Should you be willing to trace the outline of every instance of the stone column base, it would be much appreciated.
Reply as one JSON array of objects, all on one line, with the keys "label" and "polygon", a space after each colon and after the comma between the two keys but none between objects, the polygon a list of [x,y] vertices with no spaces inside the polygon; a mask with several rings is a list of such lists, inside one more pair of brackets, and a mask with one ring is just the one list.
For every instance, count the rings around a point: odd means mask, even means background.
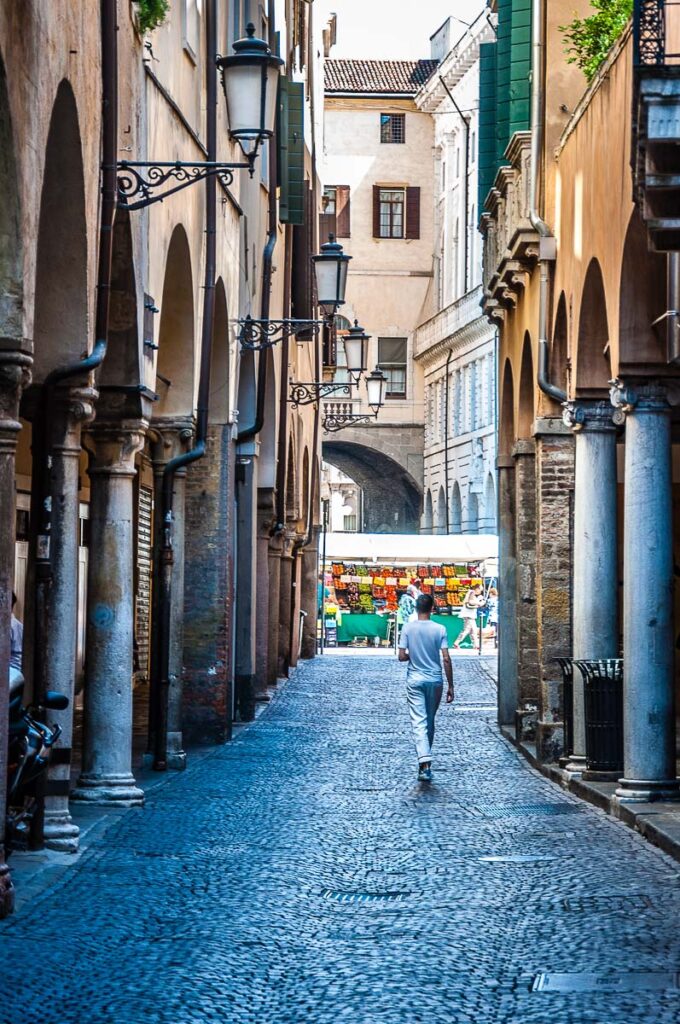
[{"label": "stone column base", "polygon": [[112,775],[88,774],[84,773],[80,776],[76,789],[72,792],[71,800],[98,805],[129,806],[141,806],[144,802],[144,792],[136,786],[134,777],[130,774]]},{"label": "stone column base", "polygon": [[680,779],[654,780],[633,780],[620,778],[619,787],[613,795],[618,803],[643,803],[664,801],[680,801]]},{"label": "stone column base", "polygon": [[0,858],[0,919],[10,915],[14,910],[15,890],[11,880],[9,870],[6,864]]},{"label": "stone column base", "polygon": [[68,810],[59,810],[51,812],[46,810],[45,815],[43,837],[44,835],[44,844],[46,848],[66,853],[77,853],[79,846],[79,828],[73,823]]},{"label": "stone column base", "polygon": [[182,746],[182,732],[169,732],[167,739],[167,765],[168,769],[177,770],[185,770],[187,762],[187,755]]},{"label": "stone column base", "polygon": [[572,775],[581,776],[586,769],[586,760],[584,755],[578,755],[572,754],[569,758],[568,763],[564,766],[564,770]]}]

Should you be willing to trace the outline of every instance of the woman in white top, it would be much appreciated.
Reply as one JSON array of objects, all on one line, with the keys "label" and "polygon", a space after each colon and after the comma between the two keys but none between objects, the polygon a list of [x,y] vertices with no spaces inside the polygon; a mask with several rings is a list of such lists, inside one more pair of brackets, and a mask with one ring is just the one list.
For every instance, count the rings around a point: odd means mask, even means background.
[{"label": "woman in white top", "polygon": [[478,609],[483,602],[482,591],[481,585],[476,585],[469,590],[459,613],[459,617],[464,620],[464,627],[453,646],[455,649],[459,649],[463,640],[468,636],[471,636],[473,648],[476,644],[476,622]]}]

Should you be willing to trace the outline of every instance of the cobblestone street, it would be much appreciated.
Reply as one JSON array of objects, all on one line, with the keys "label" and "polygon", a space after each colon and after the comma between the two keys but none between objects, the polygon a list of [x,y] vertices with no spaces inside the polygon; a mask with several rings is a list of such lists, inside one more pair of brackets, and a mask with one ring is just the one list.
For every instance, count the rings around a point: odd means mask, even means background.
[{"label": "cobblestone street", "polygon": [[[145,809],[128,811],[59,883],[0,927],[12,969],[0,980],[0,1016],[4,1024],[44,1018],[64,1024],[299,1024],[445,1024],[548,1024],[675,1023],[680,1017],[680,991],[653,987],[656,972],[680,970],[678,865],[629,830],[535,774],[496,732],[490,659],[456,658],[457,707],[440,710],[434,783],[418,785],[403,691],[403,672],[391,658],[330,656],[304,665],[258,721],[231,743],[197,759],[150,795]],[[562,993],[535,979],[550,972],[598,975],[584,980],[589,991]],[[629,972],[644,972],[643,988],[627,990]]]}]

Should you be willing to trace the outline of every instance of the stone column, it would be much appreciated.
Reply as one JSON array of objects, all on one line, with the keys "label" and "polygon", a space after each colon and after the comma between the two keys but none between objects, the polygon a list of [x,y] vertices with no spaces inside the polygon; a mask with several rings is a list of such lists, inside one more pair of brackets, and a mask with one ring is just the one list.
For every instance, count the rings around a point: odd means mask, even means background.
[{"label": "stone column", "polygon": [[539,676],[539,712],[536,740],[537,757],[544,762],[556,762],[564,750],[564,716],[562,671],[555,659],[559,656],[571,655],[572,595],[572,518],[574,475],[574,436],[561,417],[540,417],[535,420],[536,442],[536,481],[538,516],[537,533],[537,577],[536,582]]},{"label": "stone column", "polygon": [[269,612],[269,640],[267,654],[267,680],[270,685],[275,685],[278,677],[279,627],[279,611],[281,576],[281,561],[283,546],[283,541],[281,533],[270,538],[269,549],[269,590],[268,594]]},{"label": "stone column", "polygon": [[625,420],[624,537],[624,772],[616,796],[625,802],[677,799],[679,795],[675,759],[672,510],[671,432],[670,407],[664,387],[646,382],[630,388],[618,380],[612,388],[611,396],[618,420]]},{"label": "stone column", "polygon": [[257,569],[255,536],[257,527],[257,490],[255,484],[255,462],[259,446],[257,441],[241,443],[238,447],[236,471],[237,516],[236,618],[235,623],[235,686],[236,708],[241,721],[251,721],[255,714],[256,654],[256,585]]},{"label": "stone column", "polygon": [[256,663],[256,700],[269,700],[267,692],[268,678],[270,627],[270,606],[269,593],[272,585],[270,577],[270,540],[272,527],[275,521],[274,489],[259,487],[258,491],[257,512],[257,590],[260,597],[256,602],[257,636]]},{"label": "stone column", "polygon": [[539,695],[538,662],[538,630],[536,596],[536,537],[537,515],[535,457],[535,443],[533,439],[520,439],[514,445],[512,454],[515,461],[515,533],[517,576],[517,606],[518,698],[518,709],[522,711],[529,710],[528,705],[536,707]]},{"label": "stone column", "polygon": [[302,626],[303,633],[302,637],[301,658],[306,659],[312,658],[316,655],[317,639],[318,580],[319,566],[318,540],[320,531],[320,526],[313,526],[310,542],[305,548],[302,555],[301,608],[307,613]]},{"label": "stone column", "polygon": [[64,852],[77,852],[79,829],[72,821],[69,811],[69,790],[73,728],[78,601],[79,466],[81,453],[81,427],[93,419],[95,391],[87,388],[74,389],[56,395],[54,419],[50,425],[49,442],[52,462],[50,492],[52,509],[50,546],[51,576],[44,653],[45,665],[44,676],[46,688],[67,695],[70,707],[64,711],[51,711],[48,718],[62,726],[62,731],[51,758],[46,789],[44,823],[44,843],[46,847]]},{"label": "stone column", "polygon": [[[9,673],[11,598],[14,574],[16,505],[15,492],[15,459],[17,439],[21,426],[19,419],[19,403],[22,390],[29,386],[30,376],[31,356],[15,351],[0,352],[0,679],[6,681]],[[7,767],[8,700],[3,698],[0,702],[0,919],[13,912],[14,906],[14,890],[4,854],[5,802]]]},{"label": "stone column", "polygon": [[518,704],[517,591],[515,527],[515,469],[514,460],[508,456],[500,456],[497,461],[498,491],[499,571],[499,725],[513,725]]},{"label": "stone column", "polygon": [[[181,770],[186,767],[186,754],[183,748],[182,725],[182,707],[185,545],[185,500],[187,468],[183,467],[174,474],[172,543],[173,551],[170,621],[169,676],[167,733],[167,768]],[[160,621],[160,554],[163,535],[163,511],[162,494],[164,470],[169,461],[187,451],[193,437],[193,420],[186,418],[160,418],[152,420],[152,427],[155,434],[152,446],[154,481],[154,574],[152,628],[152,674],[156,687],[161,681],[156,661],[158,652],[156,631]],[[160,700],[163,696],[158,692],[155,697]]]},{"label": "stone column", "polygon": [[289,673],[290,661],[290,643],[292,606],[293,558],[293,547],[296,534],[287,530],[284,537],[284,545],[280,561],[279,616],[279,637],[277,673],[279,677],[287,677]]},{"label": "stone column", "polygon": [[83,769],[72,798],[96,804],[129,806],[143,804],[144,794],[136,785],[132,772],[132,699],[134,603],[133,584],[133,482],[135,474],[135,455],[142,448],[147,422],[139,420],[109,424],[96,422],[85,441],[92,457],[89,472],[91,487],[90,519],[91,539],[88,579],[88,598]]},{"label": "stone column", "polygon": [[[617,657],[619,648],[618,613],[617,490],[616,431],[610,402],[579,402],[569,404],[564,418],[575,433],[573,593],[573,658],[578,659],[604,659]],[[574,730],[574,751],[566,770],[577,772],[585,769],[585,716],[584,683],[579,671],[575,669],[573,692]]]}]

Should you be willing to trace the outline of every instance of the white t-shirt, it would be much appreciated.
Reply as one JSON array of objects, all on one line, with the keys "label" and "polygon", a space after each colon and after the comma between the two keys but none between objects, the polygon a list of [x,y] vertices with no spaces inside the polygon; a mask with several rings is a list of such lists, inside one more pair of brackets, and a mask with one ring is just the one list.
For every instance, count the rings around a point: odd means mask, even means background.
[{"label": "white t-shirt", "polygon": [[442,678],[442,667],[440,651],[448,649],[448,635],[444,626],[429,620],[417,619],[407,623],[402,629],[399,642],[400,649],[409,651],[408,676],[415,675],[425,679],[440,682]]}]

